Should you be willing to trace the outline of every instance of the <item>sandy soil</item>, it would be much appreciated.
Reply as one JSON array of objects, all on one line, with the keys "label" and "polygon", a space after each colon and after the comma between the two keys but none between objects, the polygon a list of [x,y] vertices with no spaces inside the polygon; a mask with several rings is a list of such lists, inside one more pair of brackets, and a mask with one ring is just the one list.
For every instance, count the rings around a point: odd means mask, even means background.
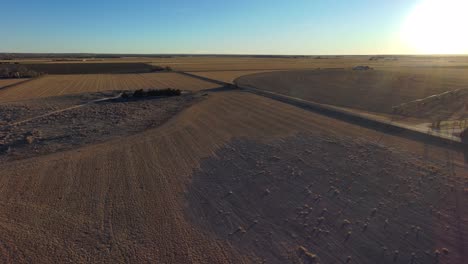
[{"label": "sandy soil", "polygon": [[0,102],[6,102],[37,98],[63,95],[77,93],[117,90],[155,89],[170,88],[192,91],[214,88],[218,87],[218,85],[175,73],[150,73],[146,74],[100,74],[78,75],[48,75],[18,86],[13,89],[0,90]]},{"label": "sandy soil", "polygon": [[328,70],[298,71],[263,73],[240,77],[237,81],[240,85],[246,85],[312,101],[346,107],[356,108],[373,112],[392,113],[392,107],[418,99],[451,90],[466,88],[468,84],[467,69],[449,68],[422,68],[406,68],[363,71],[341,70]]},{"label": "sandy soil", "polygon": [[[388,246],[385,261],[392,262],[395,250],[400,250],[396,263],[409,263],[413,249],[417,263],[435,257],[435,250],[449,249],[448,257],[441,252],[440,263],[461,263],[467,260],[465,248],[467,220],[465,207],[466,197],[459,189],[467,185],[463,154],[379,133],[337,121],[268,99],[242,92],[215,92],[159,127],[130,137],[31,159],[0,164],[0,248],[5,262],[24,262],[47,263],[60,261],[106,263],[124,262],[139,263],[252,263],[264,258],[280,263],[287,254],[289,262],[310,260],[314,257],[323,260],[336,259],[335,263],[344,263],[348,255],[352,256],[352,263],[373,263],[382,246]],[[343,221],[348,216],[353,231],[346,243],[344,229],[332,230]],[[320,217],[324,217],[318,236],[312,232]],[[309,200],[320,194],[323,199],[316,204]],[[389,186],[393,188],[393,196],[385,192]],[[388,231],[383,227],[386,217],[389,221]],[[252,173],[264,171],[254,180]],[[291,199],[280,200],[282,194]],[[258,226],[248,227],[257,220]],[[338,189],[340,198],[333,196]],[[308,196],[306,186],[313,195]],[[334,217],[341,209],[343,214]],[[362,231],[367,220],[367,230]],[[297,182],[287,180],[296,177]],[[278,249],[274,255],[271,249]]]}]

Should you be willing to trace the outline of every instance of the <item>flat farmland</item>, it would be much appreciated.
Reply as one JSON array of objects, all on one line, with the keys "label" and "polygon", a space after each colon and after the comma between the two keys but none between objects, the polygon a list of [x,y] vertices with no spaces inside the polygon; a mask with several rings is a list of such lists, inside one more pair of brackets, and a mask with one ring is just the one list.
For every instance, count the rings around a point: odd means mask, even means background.
[{"label": "flat farmland", "polygon": [[242,70],[246,71],[265,70],[292,70],[326,68],[349,68],[358,65],[368,65],[376,68],[389,67],[443,67],[468,68],[468,58],[461,56],[348,56],[283,56],[279,57],[255,56],[169,56],[161,57],[148,56],[138,57],[100,58],[77,59],[73,60],[68,58],[61,61],[56,59],[38,58],[29,58],[1,61],[0,63],[17,63],[25,65],[35,65],[44,69],[50,69],[63,72],[69,67],[73,66],[74,73],[86,73],[103,73],[94,71],[110,71],[105,73],[147,71],[149,66],[141,65],[146,64],[157,66],[169,66],[175,70],[191,72],[200,71],[225,71]]},{"label": "flat farmland", "polygon": [[183,75],[175,73],[149,73],[147,74],[97,74],[75,75],[48,75],[27,83],[19,85],[13,88],[0,91],[0,102],[15,101],[42,97],[57,96],[69,94],[115,90],[126,90],[149,89],[171,88],[192,91],[196,91],[218,87],[219,85]]},{"label": "flat farmland", "polygon": [[303,58],[221,58],[204,58],[200,59],[194,58],[185,58],[163,59],[151,62],[152,65],[169,66],[176,70],[189,72],[204,71],[241,71],[239,70],[250,71],[263,70],[314,69],[320,67],[351,67],[357,63],[361,63],[366,61],[366,58],[353,59],[348,58],[343,60],[337,59],[325,59]]},{"label": "flat farmland", "polygon": [[0,89],[5,87],[8,86],[23,82],[29,80],[27,79],[0,79]]},{"label": "flat farmland", "polygon": [[156,58],[141,59],[146,62],[150,61],[151,65],[165,66],[169,66],[176,70],[191,72],[200,71],[223,71],[242,70],[246,71],[265,70],[293,70],[325,68],[350,68],[357,65],[368,65],[376,68],[395,67],[458,67],[468,68],[468,60],[466,57],[414,56],[382,56],[378,59],[372,59],[374,56],[326,56],[290,57],[224,57],[195,57],[178,57],[154,59]]},{"label": "flat farmland", "polygon": [[364,71],[340,70],[287,71],[262,73],[241,77],[236,82],[241,85],[246,85],[261,89],[316,102],[382,113],[392,113],[392,107],[408,102],[452,90],[468,88],[468,70],[461,68],[435,67],[423,67],[417,68],[407,67],[389,68]]},{"label": "flat farmland", "polygon": [[270,70],[248,71],[238,70],[236,71],[218,71],[196,72],[189,72],[189,73],[203,77],[211,79],[228,83],[233,83],[235,79],[236,79],[242,76],[254,74],[258,73],[269,72],[273,71],[274,70]]},{"label": "flat farmland", "polygon": [[147,73],[152,71],[152,66],[148,64],[142,63],[132,63],[128,62],[124,63],[119,62],[117,63],[103,62],[99,63],[89,62],[76,62],[72,63],[68,62],[62,62],[58,63],[26,63],[20,64],[29,69],[37,72],[41,72],[51,74],[101,74],[105,73],[109,74],[126,73]]}]

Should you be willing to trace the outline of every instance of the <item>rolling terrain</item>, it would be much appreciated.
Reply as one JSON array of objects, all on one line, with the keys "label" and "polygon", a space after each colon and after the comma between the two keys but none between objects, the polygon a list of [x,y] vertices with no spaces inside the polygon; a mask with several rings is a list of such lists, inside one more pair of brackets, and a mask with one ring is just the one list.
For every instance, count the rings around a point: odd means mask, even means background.
[{"label": "rolling terrain", "polygon": [[[463,206],[467,198],[460,189],[467,183],[464,167],[459,165],[463,160],[462,154],[383,134],[317,115],[286,104],[243,92],[212,92],[206,99],[184,111],[160,127],[133,136],[50,155],[0,165],[0,209],[1,251],[4,262],[24,262],[47,263],[60,261],[106,263],[122,262],[141,263],[248,263],[265,261],[272,263],[319,261],[344,263],[350,255],[352,263],[374,263],[377,258],[385,263],[408,263],[415,253],[414,263],[433,263],[438,259],[443,263],[462,263],[467,257],[463,242],[466,238],[467,213]],[[378,189],[399,185],[392,196]],[[385,231],[384,222],[388,217],[389,229]],[[314,203],[314,197],[322,197],[321,203]],[[346,218],[346,229],[339,228]],[[338,189],[340,198],[333,197]],[[353,232],[346,242],[347,232]],[[362,155],[373,156],[359,160]],[[414,203],[407,203],[410,196]],[[418,238],[414,230],[421,232]],[[322,218],[323,226],[317,224]],[[434,190],[431,183],[439,187]]]},{"label": "rolling terrain", "polygon": [[[0,90],[1,140],[14,146],[3,154],[0,167],[0,263],[297,263],[466,263],[468,259],[467,241],[468,229],[468,193],[467,154],[448,146],[438,146],[380,132],[320,115],[292,105],[179,73],[145,73],[141,74],[99,74],[47,75],[16,86]],[[369,56],[325,58],[189,57],[103,59],[102,63],[119,62],[139,62],[171,67],[222,82],[231,82],[236,78],[241,83],[310,100],[385,113],[396,103],[449,89],[459,89],[467,84],[463,69],[466,58],[410,57],[369,61]],[[48,113],[127,90],[169,87],[193,92],[181,97],[136,101],[122,99],[86,105],[52,115]],[[352,72],[350,67],[369,62],[376,70]],[[276,69],[303,69],[299,71],[266,72]],[[45,60],[33,63],[62,63]],[[40,145],[47,139],[52,145]]]}]

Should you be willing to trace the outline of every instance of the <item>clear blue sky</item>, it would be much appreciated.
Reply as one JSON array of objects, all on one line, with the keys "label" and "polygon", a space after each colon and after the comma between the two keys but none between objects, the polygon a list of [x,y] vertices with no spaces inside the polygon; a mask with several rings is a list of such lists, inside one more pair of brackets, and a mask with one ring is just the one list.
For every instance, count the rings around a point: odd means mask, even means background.
[{"label": "clear blue sky", "polygon": [[398,41],[401,24],[418,0],[239,0],[234,1],[214,0],[167,0],[163,1],[147,0],[125,1],[75,0],[77,1],[55,0],[0,0],[1,11],[0,22],[0,52],[83,52],[106,53],[206,53],[255,54],[357,54],[404,53],[408,52]]}]

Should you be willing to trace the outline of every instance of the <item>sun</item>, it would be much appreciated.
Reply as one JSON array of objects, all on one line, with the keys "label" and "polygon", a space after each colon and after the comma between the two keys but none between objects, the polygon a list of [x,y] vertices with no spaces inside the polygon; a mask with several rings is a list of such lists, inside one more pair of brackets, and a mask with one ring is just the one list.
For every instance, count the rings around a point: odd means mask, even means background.
[{"label": "sun", "polygon": [[418,53],[433,54],[464,54],[468,53],[468,0],[425,0],[415,7],[403,23],[402,34],[403,41],[414,51]]}]

